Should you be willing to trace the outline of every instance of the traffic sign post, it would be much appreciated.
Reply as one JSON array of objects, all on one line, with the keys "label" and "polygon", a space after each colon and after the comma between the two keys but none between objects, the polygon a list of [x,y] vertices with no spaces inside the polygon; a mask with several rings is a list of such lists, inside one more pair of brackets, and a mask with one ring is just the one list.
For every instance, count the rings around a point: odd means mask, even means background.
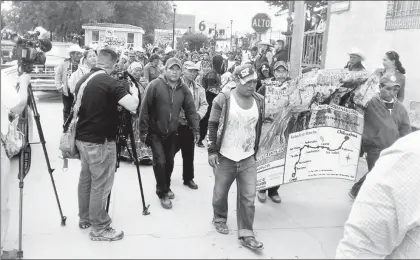
[{"label": "traffic sign post", "polygon": [[265,13],[257,13],[252,19],[252,27],[256,33],[261,34],[262,34],[268,31],[269,28],[271,28],[271,18]]}]

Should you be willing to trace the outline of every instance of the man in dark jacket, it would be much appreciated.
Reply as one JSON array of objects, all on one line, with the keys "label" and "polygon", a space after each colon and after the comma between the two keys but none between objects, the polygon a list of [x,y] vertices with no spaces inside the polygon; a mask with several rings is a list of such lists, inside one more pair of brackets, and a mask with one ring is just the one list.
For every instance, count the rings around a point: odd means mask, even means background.
[{"label": "man in dark jacket", "polygon": [[153,168],[157,184],[157,188],[156,192],[161,201],[162,207],[166,209],[172,208],[172,204],[170,200],[174,198],[174,193],[170,190],[171,174],[173,170],[177,132],[179,123],[181,108],[184,110],[188,124],[191,128],[194,135],[194,141],[197,142],[199,137],[199,117],[197,113],[192,94],[186,85],[182,83],[181,79],[182,69],[181,61],[176,58],[171,58],[167,60],[164,74],[151,82],[148,86],[141,106],[140,117],[140,130],[141,140],[151,147],[153,155]]},{"label": "man in dark jacket", "polygon": [[275,53],[273,57],[273,60],[271,64],[271,71],[275,71],[273,69],[274,64],[279,61],[283,61],[287,63],[289,60],[288,54],[288,50],[286,49],[285,42],[282,40],[277,40],[276,45]]}]

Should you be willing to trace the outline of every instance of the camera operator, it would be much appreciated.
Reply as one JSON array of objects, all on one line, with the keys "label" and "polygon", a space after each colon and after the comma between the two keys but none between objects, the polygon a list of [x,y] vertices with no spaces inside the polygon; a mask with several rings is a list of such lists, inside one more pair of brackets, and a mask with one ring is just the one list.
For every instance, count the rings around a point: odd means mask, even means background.
[{"label": "camera operator", "polygon": [[[17,157],[9,159],[6,153],[3,141],[3,137],[7,135],[9,129],[10,119],[14,119],[16,115],[19,115],[26,108],[28,97],[28,87],[30,83],[30,76],[25,73],[20,76],[19,81],[19,88],[17,92],[16,88],[10,83],[14,81],[2,72],[1,79],[1,133],[2,137],[1,152],[1,259],[16,259],[17,255],[17,250],[3,251],[3,245],[7,235],[10,213],[10,209],[8,204],[10,180],[18,172],[11,171],[11,163],[13,160],[13,170],[17,169]],[[31,125],[29,125],[29,133],[31,133]]]},{"label": "camera operator", "polygon": [[71,93],[68,85],[68,81],[70,78],[72,73],[76,71],[78,68],[82,54],[85,51],[79,47],[81,46],[74,44],[70,46],[69,52],[70,58],[65,59],[58,67],[57,71],[55,73],[55,85],[58,91],[62,93],[62,99],[64,107],[63,110],[63,117],[65,123],[71,111],[71,108],[74,98],[73,94]]},{"label": "camera operator", "polygon": [[79,213],[80,220],[79,227],[85,229],[91,227],[90,238],[94,241],[113,241],[122,239],[125,234],[110,227],[111,219],[105,209],[106,200],[112,188],[117,161],[117,153],[116,140],[118,125],[118,104],[130,111],[135,111],[139,105],[138,90],[133,86],[129,89],[130,93],[110,75],[116,67],[117,55],[112,49],[101,49],[98,55],[96,67],[92,68],[91,72],[85,76],[77,83],[75,93],[76,97],[80,87],[92,74],[102,70],[107,73],[95,75],[87,84],[84,90],[79,113],[79,118],[76,129],[76,145],[80,153],[81,167],[78,189]]}]

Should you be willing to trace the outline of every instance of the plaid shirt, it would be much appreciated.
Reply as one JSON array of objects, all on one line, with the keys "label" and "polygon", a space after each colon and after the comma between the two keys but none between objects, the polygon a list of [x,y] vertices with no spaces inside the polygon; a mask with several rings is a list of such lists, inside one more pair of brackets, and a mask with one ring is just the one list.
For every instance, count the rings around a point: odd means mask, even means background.
[{"label": "plaid shirt", "polygon": [[368,258],[381,259],[420,259],[420,131],[416,131],[398,140],[389,148],[383,151],[373,170],[369,173],[363,186],[354,203],[352,210],[344,228],[344,238],[339,242],[336,258],[341,259]]}]

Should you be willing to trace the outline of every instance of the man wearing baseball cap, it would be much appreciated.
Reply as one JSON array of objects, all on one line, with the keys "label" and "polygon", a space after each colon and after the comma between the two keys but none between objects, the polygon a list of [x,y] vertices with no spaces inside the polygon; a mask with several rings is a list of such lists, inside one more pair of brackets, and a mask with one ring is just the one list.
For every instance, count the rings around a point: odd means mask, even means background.
[{"label": "man wearing baseball cap", "polygon": [[228,234],[229,230],[226,224],[228,215],[228,194],[232,183],[236,180],[238,193],[237,202],[237,211],[238,235],[241,242],[246,247],[259,250],[263,248],[263,244],[255,239],[255,235],[253,231],[253,226],[255,211],[256,181],[256,155],[258,150],[264,112],[264,98],[255,92],[257,75],[251,64],[244,64],[236,69],[234,75],[236,87],[225,89],[214,99],[208,126],[209,132],[208,137],[209,141],[208,156],[209,165],[214,168],[215,182],[213,196],[213,210],[214,214],[213,223],[217,231],[222,234]]},{"label": "man wearing baseball cap", "polygon": [[63,109],[63,119],[65,123],[70,113],[72,104],[73,104],[74,97],[71,93],[68,86],[68,81],[70,78],[72,73],[76,71],[78,68],[82,55],[84,51],[78,44],[72,44],[69,49],[69,56],[71,57],[65,59],[58,67],[55,73],[55,85],[57,89],[62,95],[62,100],[64,108]]},{"label": "man wearing baseball cap", "polygon": [[[363,149],[367,154],[366,158],[368,166],[368,172],[371,171],[379,157],[381,151],[391,146],[395,141],[411,132],[411,127],[407,111],[400,101],[396,97],[400,87],[400,83],[393,77],[384,76],[380,80],[380,91],[379,95],[372,98],[368,104],[364,116],[364,127],[362,141]],[[349,194],[351,198],[355,198],[363,184],[367,174],[354,184]]]},{"label": "man wearing baseball cap", "polygon": [[[198,189],[198,185],[193,181],[194,177],[194,150],[196,142],[194,139],[194,134],[187,121],[183,110],[181,110],[179,121],[177,147],[176,145],[175,155],[180,150],[181,150],[183,161],[183,180],[185,185],[192,189]],[[186,61],[183,65],[183,72],[182,81],[188,88],[192,94],[197,112],[200,120],[204,117],[207,111],[208,105],[204,88],[199,84],[195,82],[197,76],[201,66],[191,61]]]},{"label": "man wearing baseball cap", "polygon": [[[273,68],[274,70],[274,77],[270,79],[265,79],[267,80],[263,81],[263,85],[257,92],[263,96],[265,97],[267,89],[267,84],[270,84],[272,82],[276,82],[275,87],[280,87],[284,84],[283,83],[289,80],[287,64],[283,61],[278,61],[274,64]],[[273,202],[276,203],[281,203],[281,198],[278,193],[278,192],[280,185],[268,189],[266,190],[260,190],[257,195],[258,199],[261,203],[265,202],[267,198],[267,192],[268,190],[268,195]]]},{"label": "man wearing baseball cap", "polygon": [[167,60],[164,73],[150,83],[147,88],[145,96],[141,105],[140,116],[140,137],[142,142],[151,147],[153,155],[153,168],[157,184],[156,187],[156,192],[161,202],[162,207],[166,209],[172,208],[172,202],[169,200],[175,197],[174,193],[170,190],[171,176],[174,165],[174,160],[179,122],[181,109],[184,109],[185,116],[189,126],[192,130],[195,142],[197,142],[199,137],[199,117],[197,113],[192,93],[185,84],[181,81],[182,69],[181,61],[174,57]]}]

